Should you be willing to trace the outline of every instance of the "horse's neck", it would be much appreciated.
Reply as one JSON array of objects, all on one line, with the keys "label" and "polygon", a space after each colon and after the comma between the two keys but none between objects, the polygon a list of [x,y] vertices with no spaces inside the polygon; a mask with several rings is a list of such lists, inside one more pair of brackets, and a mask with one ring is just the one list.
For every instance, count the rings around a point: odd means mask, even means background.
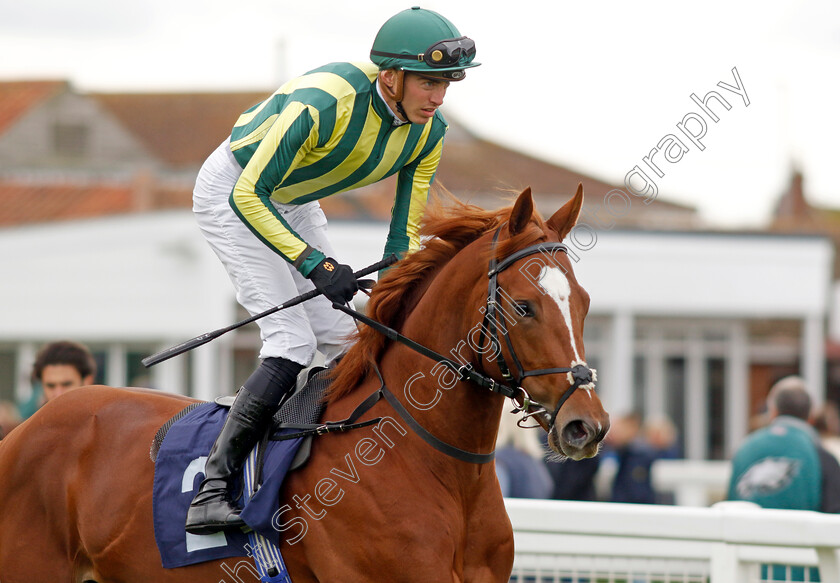
[{"label": "horse's neck", "polygon": [[[461,449],[476,453],[488,453],[494,449],[504,399],[470,383],[456,382],[453,387],[454,372],[400,344],[394,343],[382,358],[380,367],[386,384],[416,420],[437,438]],[[468,299],[457,294],[445,295],[432,288],[426,293],[406,320],[402,332],[408,337],[454,360],[471,359],[472,351],[467,346],[469,328],[481,322],[481,314],[476,306],[474,314],[464,313],[464,306],[470,306]],[[447,457],[446,462],[464,468],[463,463]],[[471,317],[477,321],[465,327],[464,322],[471,322]]]},{"label": "horse's neck", "polygon": [[[402,346],[395,346],[382,358],[383,379],[389,390],[399,399],[403,406],[418,424],[438,440],[446,444],[473,454],[486,454],[494,451],[503,401],[500,396],[485,391],[479,395],[475,387],[459,382],[449,389],[442,388],[439,381],[442,367],[435,368],[433,361],[417,354]],[[438,451],[415,431],[397,414],[392,414],[396,422],[401,424],[407,433],[399,448],[394,448],[410,465],[422,467],[422,472],[435,476],[448,491],[467,500],[475,495],[476,490],[487,486],[487,480],[495,480],[493,463],[467,463],[463,460]]]}]

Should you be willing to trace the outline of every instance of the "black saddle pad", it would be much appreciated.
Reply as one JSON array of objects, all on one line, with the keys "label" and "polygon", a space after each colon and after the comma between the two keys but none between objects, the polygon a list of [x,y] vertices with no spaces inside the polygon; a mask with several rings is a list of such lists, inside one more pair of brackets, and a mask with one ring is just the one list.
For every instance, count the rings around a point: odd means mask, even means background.
[{"label": "black saddle pad", "polygon": [[314,367],[308,371],[307,382],[282,403],[273,419],[276,430],[282,429],[284,424],[313,424],[319,421],[323,413],[326,394],[331,383],[330,370],[322,367]]}]

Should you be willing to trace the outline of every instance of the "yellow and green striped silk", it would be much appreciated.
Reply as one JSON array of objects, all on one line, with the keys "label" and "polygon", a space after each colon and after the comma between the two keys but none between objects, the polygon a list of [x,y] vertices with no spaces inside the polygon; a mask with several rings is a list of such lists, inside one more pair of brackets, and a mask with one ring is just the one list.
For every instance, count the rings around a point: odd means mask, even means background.
[{"label": "yellow and green striped silk", "polygon": [[230,197],[235,212],[262,241],[307,275],[325,256],[311,248],[284,220],[272,203],[301,204],[373,183],[399,172],[391,223],[385,252],[402,254],[419,246],[419,224],[440,158],[447,124],[440,112],[425,125],[409,124],[394,127],[392,116],[376,90],[377,67],[371,64],[333,63],[287,83],[266,100],[242,114],[231,132],[231,149],[243,171]]}]

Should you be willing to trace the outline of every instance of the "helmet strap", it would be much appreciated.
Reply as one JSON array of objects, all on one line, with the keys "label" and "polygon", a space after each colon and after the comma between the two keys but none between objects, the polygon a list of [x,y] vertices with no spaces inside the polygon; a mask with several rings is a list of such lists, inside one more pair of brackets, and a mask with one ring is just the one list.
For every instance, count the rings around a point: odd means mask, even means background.
[{"label": "helmet strap", "polygon": [[408,117],[401,103],[404,95],[404,70],[395,68],[387,70],[394,72],[392,87],[384,82],[380,73],[380,88],[387,98],[394,101],[398,112],[408,121]]},{"label": "helmet strap", "polygon": [[402,101],[404,94],[404,72],[401,68],[396,71],[395,83],[396,87],[395,90],[394,99],[397,103],[401,113],[405,115],[404,111],[402,111],[401,101]]},{"label": "helmet strap", "polygon": [[[394,72],[393,83],[393,87],[383,82],[379,83],[381,88],[388,98],[399,104],[402,101],[404,92],[404,71],[400,69],[388,69]],[[380,75],[380,81],[382,81],[382,77]]]}]

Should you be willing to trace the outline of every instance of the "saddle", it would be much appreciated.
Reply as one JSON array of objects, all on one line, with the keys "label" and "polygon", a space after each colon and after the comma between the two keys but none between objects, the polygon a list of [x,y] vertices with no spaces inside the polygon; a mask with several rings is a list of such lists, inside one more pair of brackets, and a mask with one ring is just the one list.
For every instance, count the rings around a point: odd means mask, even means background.
[{"label": "saddle", "polygon": [[[311,452],[312,437],[317,434],[317,428],[322,426],[318,422],[323,413],[326,395],[331,382],[328,369],[318,366],[307,370],[306,381],[280,404],[267,435],[272,437],[285,429],[300,429],[303,433],[308,429],[312,430],[311,434],[305,436],[291,465],[290,471],[303,466],[308,459]],[[174,424],[204,402],[197,402],[189,405],[177,413],[157,430],[150,448],[150,460],[155,463],[162,444],[168,432]],[[235,396],[219,396],[213,401],[218,405],[229,410],[234,400]],[[260,443],[264,447],[265,439]]]},{"label": "saddle", "polygon": [[340,421],[319,421],[325,409],[326,396],[331,380],[330,371],[320,366],[307,371],[307,381],[282,403],[273,417],[273,423],[249,456],[242,475],[234,481],[233,489],[240,493],[243,505],[242,518],[253,532],[223,531],[208,535],[194,535],[184,532],[184,521],[207,455],[227,416],[232,397],[190,404],[160,427],[151,445],[150,456],[155,463],[153,495],[153,516],[155,537],[164,567],[171,568],[248,554],[251,550],[262,580],[267,583],[286,583],[285,572],[278,547],[280,532],[271,520],[280,506],[280,493],[283,482],[289,472],[304,465],[309,458],[313,437],[363,427],[380,422],[379,418],[359,422],[358,418],[367,408],[361,407],[348,418]]},{"label": "saddle", "polygon": [[156,464],[153,492],[153,516],[156,541],[164,568],[172,568],[247,554],[252,556],[261,580],[267,583],[287,583],[287,575],[277,543],[279,534],[271,525],[271,517],[278,507],[280,487],[288,472],[305,464],[310,455],[312,438],[321,426],[318,422],[325,408],[325,398],[330,382],[329,371],[320,366],[307,371],[307,381],[281,404],[274,416],[272,425],[248,457],[242,476],[235,481],[235,489],[240,492],[243,510],[250,510],[251,520],[245,519],[252,532],[222,531],[207,535],[194,535],[183,532],[186,513],[208,452],[228,414],[233,398],[221,398],[213,402],[199,402],[188,405],[159,428],[151,444],[150,457]]}]

